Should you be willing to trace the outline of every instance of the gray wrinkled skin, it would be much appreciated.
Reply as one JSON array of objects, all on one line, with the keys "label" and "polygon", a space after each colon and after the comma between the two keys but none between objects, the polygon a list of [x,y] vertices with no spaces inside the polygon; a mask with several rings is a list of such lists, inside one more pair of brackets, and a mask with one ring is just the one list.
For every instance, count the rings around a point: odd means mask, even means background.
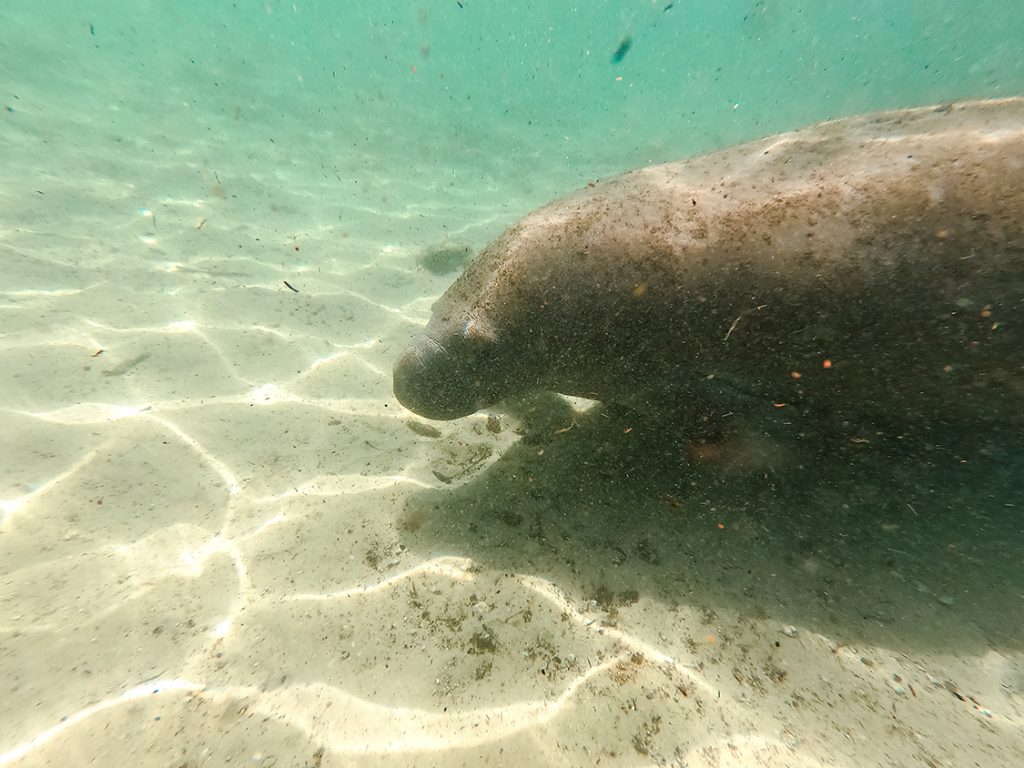
[{"label": "gray wrinkled skin", "polygon": [[599,183],[535,211],[490,244],[436,303],[431,321],[394,365],[394,391],[402,405],[427,418],[453,420],[513,395],[541,388],[686,417],[786,407],[797,413],[823,413],[843,419],[886,412],[908,417],[1022,422],[1024,394],[1024,99],[1005,99],[890,112],[838,120],[675,163],[645,168]]}]

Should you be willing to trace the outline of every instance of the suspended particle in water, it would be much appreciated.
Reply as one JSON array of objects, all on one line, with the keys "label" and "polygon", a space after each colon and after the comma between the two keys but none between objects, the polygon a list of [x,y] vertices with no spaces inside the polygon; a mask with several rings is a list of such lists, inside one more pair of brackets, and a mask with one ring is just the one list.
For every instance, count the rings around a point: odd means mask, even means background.
[{"label": "suspended particle in water", "polygon": [[611,58],[612,64],[619,64],[624,58],[631,48],[633,43],[632,37],[627,35],[627,36],[623,38]]}]

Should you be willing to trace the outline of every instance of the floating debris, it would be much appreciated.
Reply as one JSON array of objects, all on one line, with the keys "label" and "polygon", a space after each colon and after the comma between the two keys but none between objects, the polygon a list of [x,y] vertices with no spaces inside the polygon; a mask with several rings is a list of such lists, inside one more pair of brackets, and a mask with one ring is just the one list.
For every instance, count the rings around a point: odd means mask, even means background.
[{"label": "floating debris", "polygon": [[422,436],[435,439],[441,437],[442,433],[436,428],[426,423],[414,420],[410,420],[405,422],[409,429]]},{"label": "floating debris", "polygon": [[623,38],[611,58],[613,64],[620,64],[631,48],[634,40],[628,35]]}]

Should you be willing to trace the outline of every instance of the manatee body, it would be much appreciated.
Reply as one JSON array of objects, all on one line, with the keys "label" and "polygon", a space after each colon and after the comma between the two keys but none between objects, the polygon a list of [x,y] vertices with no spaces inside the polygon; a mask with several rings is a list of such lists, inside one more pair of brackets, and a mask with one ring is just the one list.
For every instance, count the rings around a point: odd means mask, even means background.
[{"label": "manatee body", "polygon": [[1024,99],[1012,98],[888,112],[833,121],[679,162],[643,168],[588,187],[532,213],[489,245],[436,303],[429,323],[394,365],[394,392],[404,406],[429,419],[463,417],[511,395],[539,388],[687,418],[788,409],[789,415],[822,413],[845,420],[884,413],[913,418],[1024,421]]}]

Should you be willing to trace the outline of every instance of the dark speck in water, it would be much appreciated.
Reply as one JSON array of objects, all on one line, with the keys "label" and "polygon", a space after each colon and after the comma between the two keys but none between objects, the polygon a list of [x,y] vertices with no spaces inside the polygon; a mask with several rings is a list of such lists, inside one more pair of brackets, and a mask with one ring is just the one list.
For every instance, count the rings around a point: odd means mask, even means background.
[{"label": "dark speck in water", "polygon": [[622,40],[612,56],[611,60],[613,64],[617,64],[621,62],[632,47],[632,36],[625,36]]}]

